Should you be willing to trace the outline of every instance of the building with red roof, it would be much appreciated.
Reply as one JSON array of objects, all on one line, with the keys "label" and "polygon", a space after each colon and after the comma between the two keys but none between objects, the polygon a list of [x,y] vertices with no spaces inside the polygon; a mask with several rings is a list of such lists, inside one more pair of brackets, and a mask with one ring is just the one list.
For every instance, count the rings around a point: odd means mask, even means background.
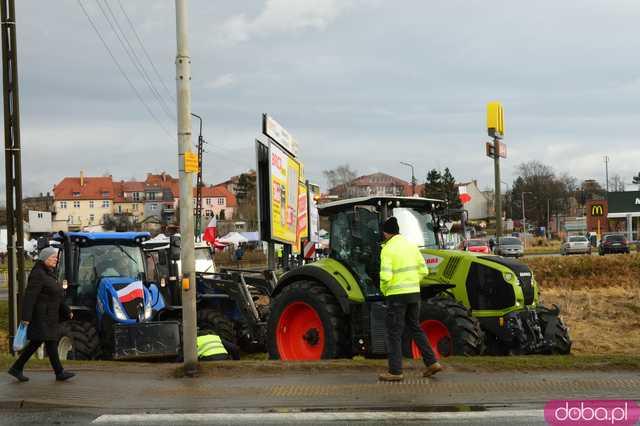
[{"label": "building with red roof", "polygon": [[112,176],[100,177],[85,177],[82,170],[79,177],[66,177],[53,187],[54,201],[54,207],[52,225],[54,231],[79,231],[88,226],[97,226],[103,223],[104,214],[112,214],[115,196]]},{"label": "building with red roof", "polygon": [[[79,177],[65,177],[53,187],[53,231],[62,231],[101,230],[105,215],[120,216],[128,216],[131,222],[140,222],[144,221],[169,224],[175,222],[180,196],[179,180],[164,172],[157,174],[148,173],[144,181],[114,181],[112,176],[94,177],[86,177],[82,171]],[[211,185],[202,187],[203,216],[210,217],[215,216],[220,219],[230,219],[236,214],[237,202],[236,196],[223,185]],[[195,187],[194,189],[194,207],[195,205]]]}]

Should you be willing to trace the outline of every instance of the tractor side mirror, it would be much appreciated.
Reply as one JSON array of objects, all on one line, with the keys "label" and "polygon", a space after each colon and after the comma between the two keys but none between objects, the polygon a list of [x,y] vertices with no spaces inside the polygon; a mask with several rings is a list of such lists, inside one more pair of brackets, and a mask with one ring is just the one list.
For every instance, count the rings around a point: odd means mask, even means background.
[{"label": "tractor side mirror", "polygon": [[178,236],[174,235],[170,237],[170,259],[176,261],[180,260],[180,250],[181,240],[180,236]]},{"label": "tractor side mirror", "polygon": [[45,248],[49,246],[49,238],[45,236],[41,236],[43,237],[39,237],[37,241],[37,250],[40,251]]}]

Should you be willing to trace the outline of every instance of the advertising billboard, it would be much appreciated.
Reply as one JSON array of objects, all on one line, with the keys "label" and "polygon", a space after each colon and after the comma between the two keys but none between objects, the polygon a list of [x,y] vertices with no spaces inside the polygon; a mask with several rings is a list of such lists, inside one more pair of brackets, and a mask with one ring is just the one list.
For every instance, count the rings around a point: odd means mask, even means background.
[{"label": "advertising billboard", "polygon": [[308,214],[307,210],[308,204],[308,196],[306,183],[300,181],[298,184],[298,211],[297,218],[298,222],[297,231],[297,239],[296,244],[293,248],[294,253],[299,253],[302,246],[302,240],[308,239]]},{"label": "advertising billboard", "polygon": [[297,222],[299,198],[298,198],[301,167],[299,163],[276,144],[270,143],[269,147],[270,169],[270,189],[271,221],[270,225],[271,231],[271,240],[277,241],[282,243],[294,245],[296,244],[298,229]]}]

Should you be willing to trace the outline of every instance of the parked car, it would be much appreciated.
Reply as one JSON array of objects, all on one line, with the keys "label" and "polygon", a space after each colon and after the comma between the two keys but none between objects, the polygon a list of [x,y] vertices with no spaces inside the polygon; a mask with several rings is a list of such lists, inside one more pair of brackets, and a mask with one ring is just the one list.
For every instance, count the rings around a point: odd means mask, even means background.
[{"label": "parked car", "polygon": [[582,236],[570,236],[561,246],[561,255],[576,254],[591,254],[591,245],[589,241],[586,237]]},{"label": "parked car", "polygon": [[609,235],[605,235],[601,241],[599,247],[599,254],[603,255],[611,253],[631,253],[626,239],[624,235],[616,234],[611,234]]},{"label": "parked car", "polygon": [[490,249],[488,243],[485,241],[477,239],[472,239],[463,242],[463,248],[464,250],[472,252],[485,253],[490,254]]},{"label": "parked car", "polygon": [[501,256],[512,256],[517,258],[523,256],[524,252],[523,246],[521,241],[517,238],[513,237],[501,237],[498,240],[498,244],[494,248],[494,253]]}]

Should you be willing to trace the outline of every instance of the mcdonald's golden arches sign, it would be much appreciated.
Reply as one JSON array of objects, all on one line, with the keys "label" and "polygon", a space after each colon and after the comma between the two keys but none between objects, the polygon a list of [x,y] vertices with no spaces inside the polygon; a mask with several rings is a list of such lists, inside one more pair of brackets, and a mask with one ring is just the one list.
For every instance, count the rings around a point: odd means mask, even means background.
[{"label": "mcdonald's golden arches sign", "polygon": [[591,216],[597,217],[605,215],[604,214],[604,206],[601,204],[595,204],[591,205]]}]

